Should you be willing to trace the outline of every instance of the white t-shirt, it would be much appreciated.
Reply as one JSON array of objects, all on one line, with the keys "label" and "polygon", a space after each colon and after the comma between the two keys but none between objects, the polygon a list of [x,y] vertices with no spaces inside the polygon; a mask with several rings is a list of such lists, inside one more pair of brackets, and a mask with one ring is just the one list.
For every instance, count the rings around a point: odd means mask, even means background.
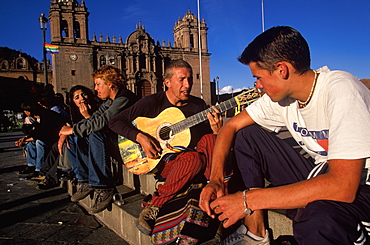
[{"label": "white t-shirt", "polygon": [[[368,88],[355,77],[348,72],[340,71],[331,71],[325,66],[317,70],[319,74],[315,90],[310,102],[305,108],[299,109],[297,101],[292,98],[287,98],[279,102],[273,102],[266,94],[245,109],[256,123],[264,127],[277,132],[284,126],[289,130],[292,136],[303,149],[315,159],[315,164],[319,164],[331,159],[352,159],[367,158],[365,169],[369,169],[370,165],[370,92]],[[366,183],[370,184],[367,176]]]}]

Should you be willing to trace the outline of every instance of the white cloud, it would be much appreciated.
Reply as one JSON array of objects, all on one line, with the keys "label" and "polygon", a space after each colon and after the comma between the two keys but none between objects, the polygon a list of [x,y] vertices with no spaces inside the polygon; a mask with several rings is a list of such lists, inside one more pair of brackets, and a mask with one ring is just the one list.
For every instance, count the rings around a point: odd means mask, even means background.
[{"label": "white cloud", "polygon": [[226,86],[221,89],[220,90],[220,94],[229,94],[238,92],[244,90],[242,89],[247,89],[246,87],[240,88],[233,88],[231,85],[227,85],[229,86]]}]

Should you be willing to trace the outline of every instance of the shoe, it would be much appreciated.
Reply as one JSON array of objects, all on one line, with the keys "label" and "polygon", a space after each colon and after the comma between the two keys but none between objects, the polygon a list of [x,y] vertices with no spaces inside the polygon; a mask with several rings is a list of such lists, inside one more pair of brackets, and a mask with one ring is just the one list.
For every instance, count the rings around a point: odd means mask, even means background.
[{"label": "shoe", "polygon": [[35,166],[28,166],[28,164],[25,168],[19,171],[19,174],[30,174],[35,172]]},{"label": "shoe", "polygon": [[60,174],[59,181],[64,181],[73,180],[74,177],[72,172],[70,171],[66,172],[61,172]]},{"label": "shoe", "polygon": [[34,172],[27,175],[23,175],[24,178],[28,180],[33,180],[33,178],[35,178],[39,176],[40,176],[40,172],[38,171],[34,171]]},{"label": "shoe", "polygon": [[45,179],[39,183],[36,188],[43,190],[45,190],[53,188],[59,186],[59,184],[53,183],[49,183],[51,182],[47,181],[47,179]]},{"label": "shoe", "polygon": [[39,176],[31,177],[31,180],[40,181],[41,181],[45,180],[46,176],[44,175],[37,175]]},{"label": "shoe", "polygon": [[148,206],[142,210],[136,223],[137,228],[143,233],[148,236],[150,236],[153,229],[154,228],[154,224],[158,214],[159,210],[159,208],[155,206],[149,205],[151,206]]},{"label": "shoe", "polygon": [[77,186],[78,184],[78,179],[77,178],[73,178],[71,181],[71,183],[73,186]]},{"label": "shoe", "polygon": [[221,238],[219,234],[216,234],[214,238],[211,239],[200,244],[201,245],[210,245],[219,244],[217,243],[221,242]]},{"label": "shoe", "polygon": [[241,225],[235,232],[228,236],[225,240],[220,243],[216,244],[219,245],[270,245],[270,241],[269,237],[268,230],[266,230],[266,236],[261,240],[256,240],[251,237],[247,235],[247,228],[245,225]]},{"label": "shoe", "polygon": [[115,193],[116,192],[114,188],[109,188],[107,189],[95,189],[94,193],[93,202],[92,206],[89,211],[91,213],[97,213],[102,211],[108,207],[108,206],[111,202]]},{"label": "shoe", "polygon": [[77,192],[72,195],[71,200],[73,202],[77,202],[87,197],[94,189],[89,187],[89,184],[87,183],[83,183],[78,187]]}]

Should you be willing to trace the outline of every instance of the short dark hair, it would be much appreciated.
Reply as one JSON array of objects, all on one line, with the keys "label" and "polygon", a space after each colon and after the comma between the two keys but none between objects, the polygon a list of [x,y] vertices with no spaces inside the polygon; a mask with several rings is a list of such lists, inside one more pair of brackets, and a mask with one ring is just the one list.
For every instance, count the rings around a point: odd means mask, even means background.
[{"label": "short dark hair", "polygon": [[33,100],[28,101],[22,102],[20,106],[23,111],[28,111],[32,113],[34,115],[40,115],[40,114],[44,108],[39,104],[35,101]]},{"label": "short dark hair", "polygon": [[176,68],[187,68],[191,70],[192,73],[192,68],[189,63],[181,59],[177,59],[175,60],[171,60],[167,65],[165,69],[164,79],[170,79],[173,75],[173,69]]},{"label": "short dark hair", "polygon": [[22,102],[20,106],[23,111],[24,111],[32,112],[33,114],[33,107],[34,109],[33,103],[29,102]]},{"label": "short dark hair", "polygon": [[299,32],[292,27],[284,26],[276,26],[278,27],[273,27],[262,33],[253,40],[245,49],[242,54],[238,59],[242,63],[246,65],[252,62],[256,62],[259,67],[271,71],[276,69],[274,65],[278,62],[283,61],[290,62],[300,75],[310,69],[310,50],[307,42]]}]

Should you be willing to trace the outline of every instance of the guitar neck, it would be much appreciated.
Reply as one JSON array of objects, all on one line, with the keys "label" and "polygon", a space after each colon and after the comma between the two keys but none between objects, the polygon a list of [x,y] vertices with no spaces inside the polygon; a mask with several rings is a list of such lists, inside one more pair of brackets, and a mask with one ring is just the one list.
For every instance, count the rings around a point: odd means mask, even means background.
[{"label": "guitar neck", "polygon": [[[170,126],[170,127],[172,131],[172,135],[174,135],[182,131],[198,124],[202,122],[207,120],[207,112],[211,112],[215,111],[211,108],[208,108],[208,109],[193,115],[181,121]],[[215,106],[221,113],[230,109],[237,106],[238,104],[235,98],[235,97]]]}]

